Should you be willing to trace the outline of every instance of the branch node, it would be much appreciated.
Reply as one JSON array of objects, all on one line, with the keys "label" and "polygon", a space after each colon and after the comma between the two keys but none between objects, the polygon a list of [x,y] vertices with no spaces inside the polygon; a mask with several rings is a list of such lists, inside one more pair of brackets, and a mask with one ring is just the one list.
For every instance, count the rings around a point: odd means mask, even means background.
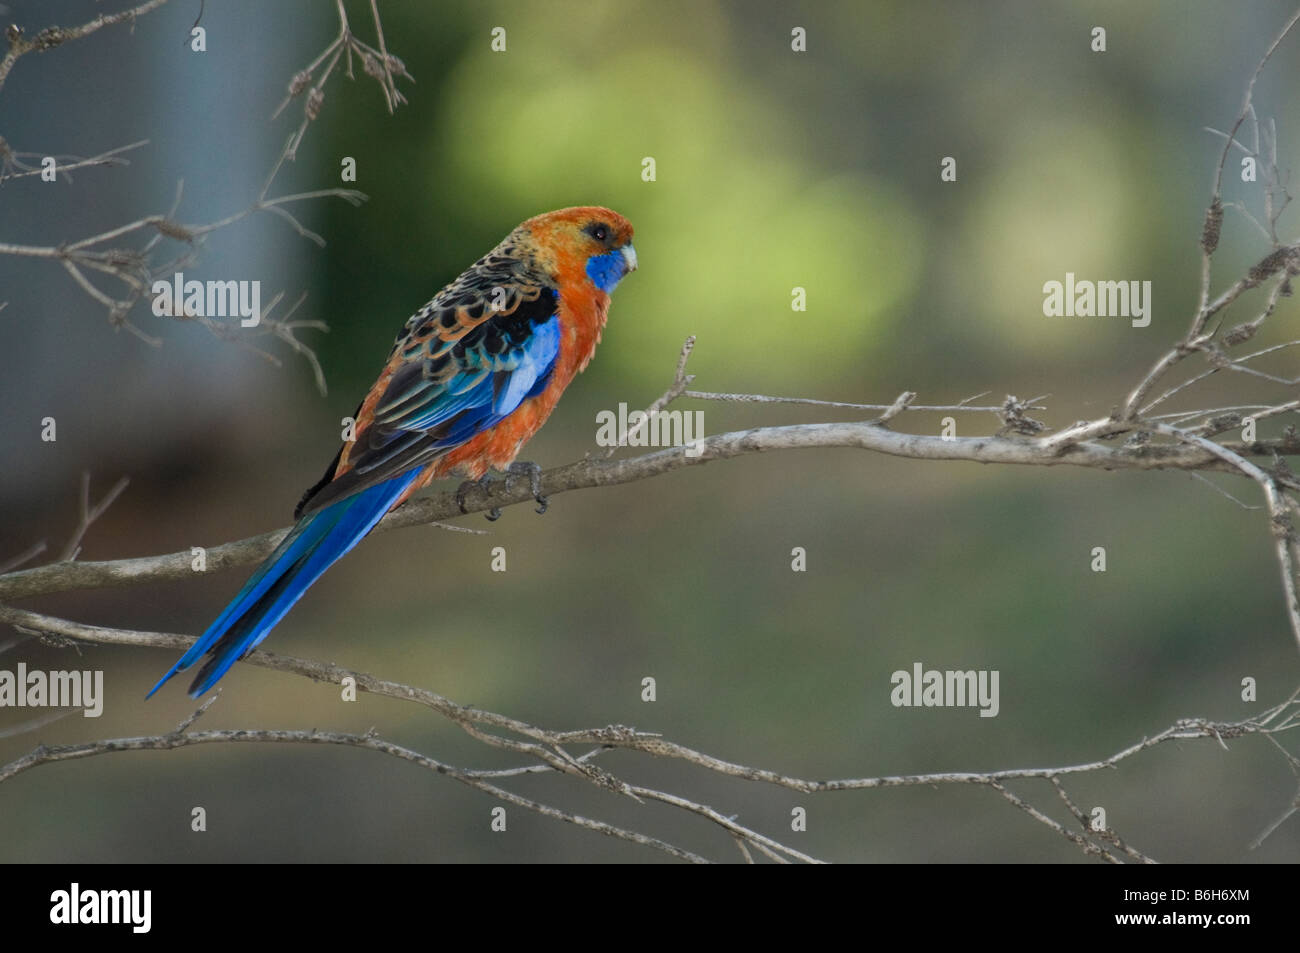
[{"label": "branch node", "polygon": [[1200,243],[1203,252],[1208,256],[1213,255],[1218,246],[1223,220],[1224,210],[1222,202],[1218,195],[1215,195],[1206,213]]}]

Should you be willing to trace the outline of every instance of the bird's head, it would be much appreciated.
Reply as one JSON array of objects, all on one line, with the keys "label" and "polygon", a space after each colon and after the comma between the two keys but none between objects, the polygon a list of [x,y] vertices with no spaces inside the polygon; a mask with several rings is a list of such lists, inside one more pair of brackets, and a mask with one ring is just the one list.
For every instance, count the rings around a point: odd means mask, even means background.
[{"label": "bird's head", "polygon": [[636,251],[632,243],[633,227],[625,218],[610,209],[602,207],[573,207],[542,214],[526,221],[520,227],[532,248],[536,262],[560,284],[575,287],[585,281],[606,294],[610,293],[622,278],[637,267]]}]

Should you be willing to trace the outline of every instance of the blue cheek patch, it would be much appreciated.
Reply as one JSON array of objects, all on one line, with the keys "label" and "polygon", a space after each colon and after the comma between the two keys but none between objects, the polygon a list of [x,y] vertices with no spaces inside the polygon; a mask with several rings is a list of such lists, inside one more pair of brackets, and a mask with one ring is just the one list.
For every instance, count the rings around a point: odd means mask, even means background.
[{"label": "blue cheek patch", "polygon": [[593,255],[588,259],[585,270],[592,281],[598,288],[607,293],[611,293],[626,272],[627,262],[622,253],[616,250],[602,255]]}]

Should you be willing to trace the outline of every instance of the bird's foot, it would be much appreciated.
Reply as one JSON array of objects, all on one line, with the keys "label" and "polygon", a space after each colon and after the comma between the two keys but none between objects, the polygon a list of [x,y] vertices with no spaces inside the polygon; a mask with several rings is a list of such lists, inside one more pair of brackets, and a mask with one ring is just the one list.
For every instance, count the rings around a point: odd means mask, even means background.
[{"label": "bird's foot", "polygon": [[[493,479],[489,471],[477,480],[467,480],[461,483],[456,492],[455,497],[458,506],[462,514],[468,513],[465,498],[469,491],[473,490],[486,494]],[[499,519],[502,514],[499,507],[494,507],[485,514],[486,520],[493,521]]]},{"label": "bird's foot", "polygon": [[540,465],[534,462],[527,462],[517,461],[510,464],[506,471],[506,490],[510,491],[511,477],[526,474],[529,480],[529,486],[533,496],[538,505],[535,511],[539,514],[543,514],[548,510],[549,500],[541,494],[541,477],[542,469]]}]

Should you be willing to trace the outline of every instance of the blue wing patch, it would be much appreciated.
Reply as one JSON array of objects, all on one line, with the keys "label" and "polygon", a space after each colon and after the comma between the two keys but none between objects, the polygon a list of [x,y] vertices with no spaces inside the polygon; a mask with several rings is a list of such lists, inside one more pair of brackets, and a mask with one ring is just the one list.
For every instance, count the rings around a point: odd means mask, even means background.
[{"label": "blue wing patch", "polygon": [[[412,320],[394,348],[402,354],[402,365],[393,373],[368,425],[359,434],[349,458],[350,470],[336,478],[332,473],[305,497],[299,512],[312,512],[361,489],[389,479],[414,466],[425,464],[494,426],[547,387],[559,354],[562,335],[558,313],[558,297],[554,288],[509,286],[506,308],[494,313],[478,298],[448,300],[441,309],[438,298]],[[469,310],[487,315],[476,320],[468,316]]]}]

